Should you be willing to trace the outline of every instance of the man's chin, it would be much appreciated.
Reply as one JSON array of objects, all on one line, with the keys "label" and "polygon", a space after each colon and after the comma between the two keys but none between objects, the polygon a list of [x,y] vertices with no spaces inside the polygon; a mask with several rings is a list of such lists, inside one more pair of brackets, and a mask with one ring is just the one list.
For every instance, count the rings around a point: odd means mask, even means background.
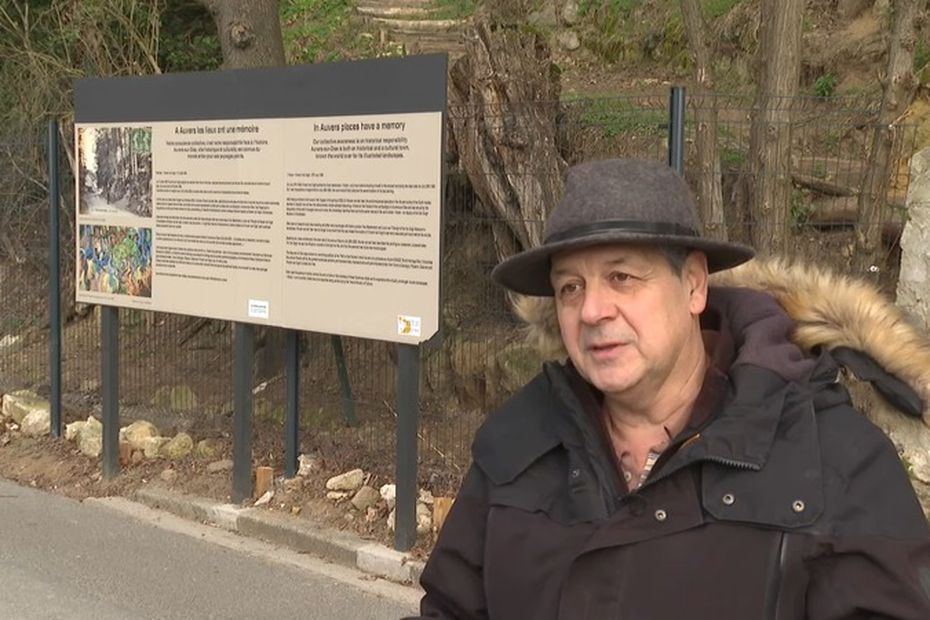
[{"label": "man's chin", "polygon": [[613,394],[620,395],[629,391],[635,386],[636,382],[630,377],[619,377],[601,376],[595,373],[588,380],[593,386],[603,393],[609,395]]}]

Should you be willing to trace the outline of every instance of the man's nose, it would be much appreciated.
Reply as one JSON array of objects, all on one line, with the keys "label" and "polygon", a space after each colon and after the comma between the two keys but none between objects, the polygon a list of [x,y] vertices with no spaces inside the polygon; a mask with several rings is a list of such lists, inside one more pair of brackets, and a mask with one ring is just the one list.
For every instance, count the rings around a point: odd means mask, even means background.
[{"label": "man's nose", "polygon": [[617,308],[608,291],[605,287],[595,283],[585,287],[583,303],[581,311],[581,321],[587,324],[594,325],[606,319],[612,318],[616,316]]}]

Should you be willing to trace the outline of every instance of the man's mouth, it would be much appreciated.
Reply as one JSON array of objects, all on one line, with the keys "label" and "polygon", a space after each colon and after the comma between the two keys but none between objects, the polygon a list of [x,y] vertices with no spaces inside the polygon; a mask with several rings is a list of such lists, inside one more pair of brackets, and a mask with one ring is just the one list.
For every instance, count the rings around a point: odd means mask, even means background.
[{"label": "man's mouth", "polygon": [[589,345],[588,350],[595,355],[603,355],[611,353],[618,350],[627,344],[627,343],[620,341],[614,342],[598,343]]}]

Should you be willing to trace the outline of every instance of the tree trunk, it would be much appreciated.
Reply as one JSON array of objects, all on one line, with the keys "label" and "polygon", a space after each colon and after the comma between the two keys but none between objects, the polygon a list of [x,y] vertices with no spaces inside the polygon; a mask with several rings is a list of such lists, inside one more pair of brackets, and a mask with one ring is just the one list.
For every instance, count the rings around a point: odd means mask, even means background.
[{"label": "tree trunk", "polygon": [[800,53],[804,0],[762,0],[759,46],[757,60],[760,76],[754,105],[750,141],[750,208],[753,244],[760,254],[787,254],[789,208],[792,190],[791,175],[791,112],[788,97],[796,94],[800,70]]},{"label": "tree trunk", "polygon": [[711,69],[712,52],[707,43],[706,28],[698,0],[680,0],[684,26],[693,57],[695,89],[697,103],[694,107],[696,126],[696,150],[699,172],[699,184],[698,199],[706,236],[726,241],[728,235],[723,205],[721,179],[721,168],[717,145],[717,132],[718,118],[715,97],[711,96],[714,87]]},{"label": "tree trunk", "polygon": [[[199,0],[213,15],[220,38],[224,69],[231,69],[282,66],[286,64],[277,0]],[[283,372],[285,360],[285,330],[274,327],[257,327],[255,341],[256,345],[255,376],[256,381],[267,381]]]},{"label": "tree trunk", "polygon": [[216,24],[222,51],[224,69],[235,69],[285,65],[285,58],[277,0],[199,0],[210,11]]},{"label": "tree trunk", "polygon": [[913,72],[914,49],[917,39],[918,23],[927,0],[894,0],[893,5],[893,24],[889,47],[887,72],[883,84],[883,101],[874,130],[869,158],[859,195],[856,263],[856,267],[862,271],[881,264],[881,242],[882,224],[892,171],[892,160],[898,124],[913,99],[918,85]]},{"label": "tree trunk", "polygon": [[450,143],[455,145],[460,163],[484,209],[499,222],[494,229],[495,247],[500,258],[541,243],[543,221],[562,192],[562,175],[565,165],[556,144],[559,89],[548,47],[539,35],[514,28],[493,28],[484,20],[477,22],[466,44],[466,53],[453,67],[451,72],[449,116],[451,123]]}]

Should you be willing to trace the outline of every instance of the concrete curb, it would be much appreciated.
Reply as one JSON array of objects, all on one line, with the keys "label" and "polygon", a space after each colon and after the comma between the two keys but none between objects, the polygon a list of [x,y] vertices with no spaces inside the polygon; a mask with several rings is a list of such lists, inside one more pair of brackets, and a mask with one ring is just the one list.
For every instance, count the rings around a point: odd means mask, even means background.
[{"label": "concrete curb", "polygon": [[258,508],[244,508],[206,498],[181,494],[159,486],[143,487],[135,492],[133,499],[151,508],[165,511],[186,519],[209,523],[248,537],[256,538],[291,549],[300,553],[308,553],[329,561],[397,582],[409,584],[417,584],[425,564],[406,554],[341,531],[321,527],[307,520]]}]

